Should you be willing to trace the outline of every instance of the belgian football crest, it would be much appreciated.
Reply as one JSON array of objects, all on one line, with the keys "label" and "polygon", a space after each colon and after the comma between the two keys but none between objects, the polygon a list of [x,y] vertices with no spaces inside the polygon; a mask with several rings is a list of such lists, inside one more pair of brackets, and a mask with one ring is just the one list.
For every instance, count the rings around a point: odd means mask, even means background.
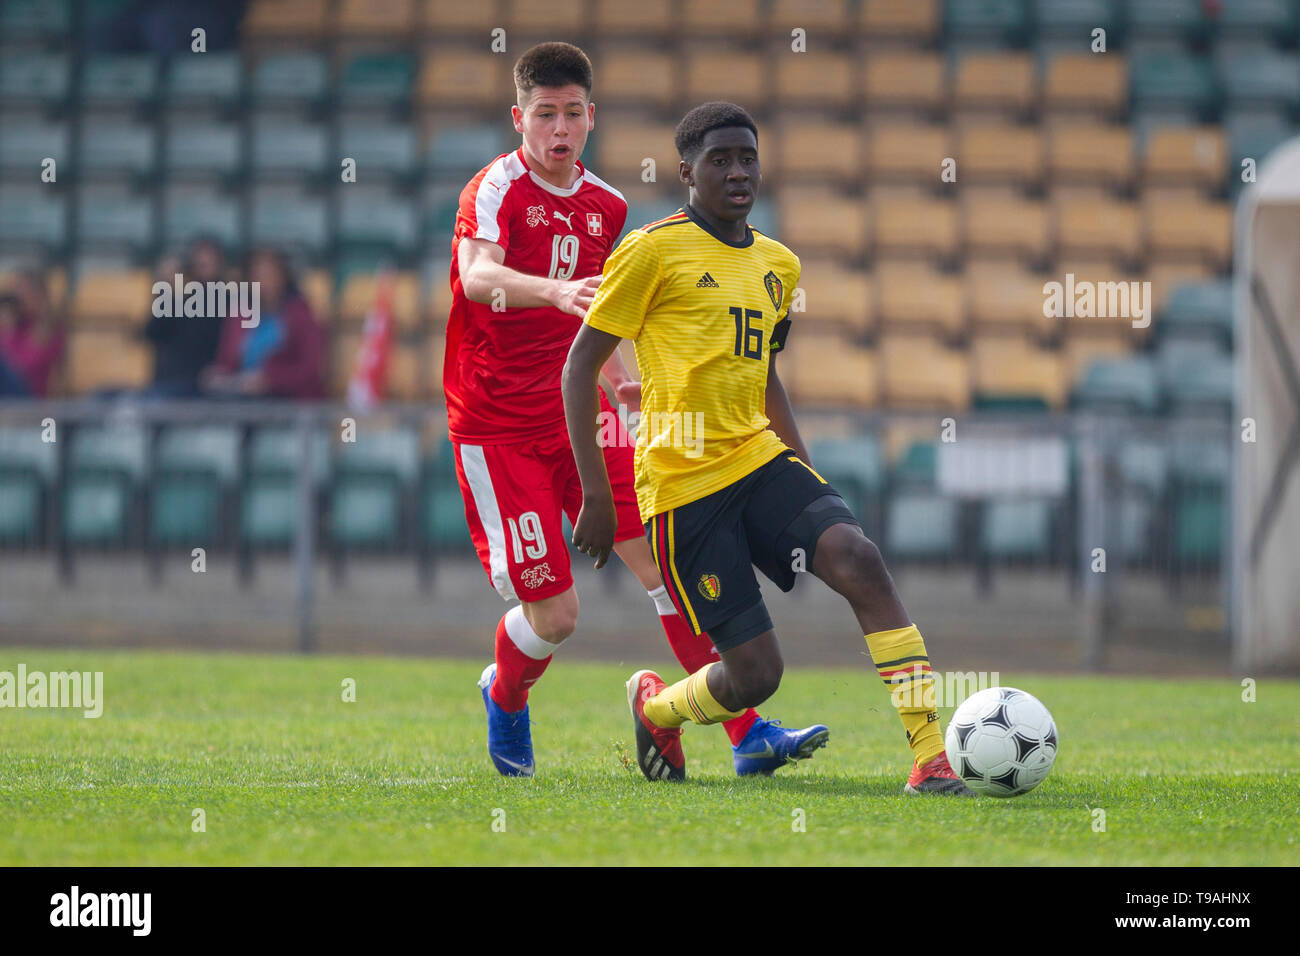
[{"label": "belgian football crest", "polygon": [[716,574],[708,573],[702,575],[698,583],[698,587],[702,595],[709,600],[715,602],[720,598],[720,582]]},{"label": "belgian football crest", "polygon": [[764,278],[765,287],[773,304],[775,309],[779,314],[783,298],[783,285],[781,281],[773,271],[769,271]]}]

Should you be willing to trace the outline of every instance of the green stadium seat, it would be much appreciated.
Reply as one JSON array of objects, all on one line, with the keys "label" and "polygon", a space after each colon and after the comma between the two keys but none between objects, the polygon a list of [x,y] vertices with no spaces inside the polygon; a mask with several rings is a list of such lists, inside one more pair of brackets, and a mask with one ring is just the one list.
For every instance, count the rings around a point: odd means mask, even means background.
[{"label": "green stadium seat", "polygon": [[1205,114],[1216,107],[1218,94],[1213,67],[1208,59],[1185,53],[1169,51],[1155,51],[1131,58],[1130,91],[1134,110],[1146,111],[1154,107],[1178,107],[1197,115]]},{"label": "green stadium seat", "polygon": [[1104,28],[1107,33],[1108,48],[1119,39],[1120,16],[1115,0],[1034,0],[1033,9],[1039,37],[1066,35],[1077,39],[1078,49],[1087,49],[1091,41],[1091,31],[1095,28]]},{"label": "green stadium seat", "polygon": [[351,244],[371,244],[392,249],[397,252],[405,252],[414,248],[418,235],[418,211],[409,200],[383,190],[368,189],[358,185],[342,191],[339,209],[339,222],[338,237],[341,242]]},{"label": "green stadium seat", "polygon": [[473,545],[465,514],[464,502],[460,491],[455,469],[454,451],[450,441],[444,437],[438,444],[436,456],[425,460],[425,478],[420,503],[422,532],[425,542],[437,551],[472,550]]},{"label": "green stadium seat", "polygon": [[253,121],[251,148],[251,161],[255,174],[292,173],[301,178],[321,175],[327,169],[327,131],[324,125],[290,117],[259,114]]},{"label": "green stadium seat", "polygon": [[1295,55],[1261,49],[1224,56],[1221,63],[1222,84],[1225,98],[1234,108],[1246,105],[1270,106],[1290,110],[1300,105],[1300,59]]},{"label": "green stadium seat", "polygon": [[358,424],[357,441],[340,443],[333,463],[340,474],[357,475],[381,475],[392,479],[396,485],[405,488],[413,488],[419,479],[420,467],[420,436],[410,429],[374,430],[363,421]]},{"label": "green stadium seat", "polygon": [[[248,447],[248,471],[250,475],[261,477],[283,477],[297,474],[300,460],[299,439],[297,429],[277,426],[267,426],[254,429]],[[313,436],[311,452],[313,479],[318,484],[328,478],[329,468],[328,437],[323,433],[318,433]]]},{"label": "green stadium seat", "polygon": [[972,42],[986,45],[991,42],[1011,46],[1023,45],[1028,37],[1030,25],[1027,0],[949,0],[945,5],[944,18],[945,42],[949,45],[958,42]]},{"label": "green stadium seat", "polygon": [[77,166],[83,174],[119,174],[126,173],[143,176],[153,171],[156,162],[157,140],[153,125],[118,120],[88,119],[83,126],[80,139],[81,145]]},{"label": "green stadium seat", "polygon": [[1243,161],[1248,158],[1254,160],[1257,172],[1264,164],[1268,156],[1276,147],[1298,133],[1279,111],[1235,110],[1229,112],[1224,124],[1230,147],[1230,161],[1228,177],[1231,194],[1235,195],[1244,185],[1241,178]]},{"label": "green stadium seat", "polygon": [[1224,498],[1222,488],[1202,490],[1181,499],[1175,509],[1174,522],[1174,554],[1179,561],[1185,563],[1215,562],[1219,559],[1224,538],[1225,520]]},{"label": "green stadium seat", "polygon": [[668,199],[663,199],[651,202],[630,202],[623,235],[649,223],[654,222],[672,215],[682,206],[681,201]]},{"label": "green stadium seat", "polygon": [[985,502],[980,540],[984,553],[995,559],[1031,559],[1044,560],[1049,557],[1051,536],[1051,502],[1045,499],[1024,498],[1020,499],[993,499]]},{"label": "green stadium seat", "polygon": [[170,245],[179,245],[197,236],[206,235],[214,236],[231,252],[237,251],[241,245],[240,204],[236,197],[226,196],[214,190],[206,189],[201,190],[174,188],[169,190],[164,201],[163,240]]},{"label": "green stadium seat", "polygon": [[341,125],[340,146],[342,156],[354,159],[357,165],[358,180],[362,182],[372,181],[371,174],[376,171],[386,174],[408,175],[415,169],[417,162],[415,136],[409,124],[377,121],[349,121]]},{"label": "green stadium seat", "polygon": [[8,101],[9,105],[24,103],[56,104],[67,100],[71,89],[71,60],[66,54],[44,54],[12,52],[7,50],[0,60],[0,101]]},{"label": "green stadium seat", "polygon": [[337,479],[332,490],[329,520],[329,530],[332,540],[343,547],[394,547],[398,543],[401,520],[401,494],[392,474],[346,474]]},{"label": "green stadium seat", "polygon": [[1205,35],[1209,27],[1209,22],[1204,12],[1202,0],[1129,0],[1127,15],[1129,36],[1136,38],[1174,37],[1192,42]]},{"label": "green stadium seat", "polygon": [[[1180,343],[1172,342],[1163,345],[1156,357],[1162,386],[1170,410],[1176,413],[1195,412],[1208,412],[1226,416],[1232,410],[1234,395],[1234,376],[1233,361],[1230,355],[1202,348],[1177,348]],[[1202,343],[1190,343],[1198,347]]]},{"label": "green stadium seat", "polygon": [[62,538],[70,544],[100,544],[123,543],[126,539],[130,509],[131,489],[123,474],[110,471],[72,471],[65,483],[61,517]]},{"label": "green stadium seat", "polygon": [[39,539],[42,525],[42,499],[43,485],[39,476],[32,472],[14,468],[7,464],[0,465],[0,544],[30,544]]},{"label": "green stadium seat", "polygon": [[170,472],[160,469],[155,481],[151,500],[150,531],[152,540],[160,544],[190,547],[211,545],[217,538],[220,493],[215,475],[207,472]]},{"label": "green stadium seat", "polygon": [[933,487],[937,478],[937,445],[932,442],[913,442],[906,450],[894,468],[892,477],[895,484],[907,486]]},{"label": "green stadium seat", "polygon": [[325,202],[321,198],[292,191],[273,189],[257,189],[254,194],[250,232],[251,241],[256,244],[299,246],[313,252],[319,251],[329,240]]},{"label": "green stadium seat", "polygon": [[416,68],[411,57],[400,54],[381,53],[360,55],[349,61],[344,68],[339,87],[340,100],[344,106],[364,106],[401,103],[410,99],[413,90]]},{"label": "green stadium seat", "polygon": [[67,36],[71,23],[71,0],[5,0],[0,6],[0,36],[11,42],[17,40],[46,40]]},{"label": "green stadium seat", "polygon": [[156,99],[159,87],[159,60],[152,55],[93,55],[83,65],[79,90],[84,101],[93,104],[137,104]]},{"label": "green stadium seat", "polygon": [[243,82],[242,60],[237,53],[214,51],[200,55],[173,57],[166,83],[167,96],[172,104],[196,103],[205,105],[234,103],[241,97]]},{"label": "green stadium seat", "polygon": [[1120,478],[1126,490],[1138,491],[1154,500],[1159,498],[1165,490],[1169,469],[1168,453],[1163,443],[1150,440],[1135,439],[1124,443],[1119,452],[1118,462]]},{"label": "green stadium seat", "polygon": [[1231,473],[1231,446],[1224,441],[1184,439],[1173,443],[1170,454],[1170,474],[1173,481],[1180,490],[1221,488],[1225,486]]},{"label": "green stadium seat", "polygon": [[459,205],[460,185],[451,185],[445,182],[435,182],[423,190],[421,205],[424,211],[423,226],[427,237],[441,249],[449,249]]},{"label": "green stadium seat", "polygon": [[901,491],[890,497],[887,508],[885,555],[888,560],[930,560],[957,557],[958,545],[957,501],[949,497],[925,491]]},{"label": "green stadium seat", "polygon": [[1158,384],[1154,368],[1150,360],[1142,357],[1129,357],[1113,359],[1098,359],[1089,364],[1081,380],[1075,387],[1072,400],[1075,407],[1099,411],[1139,412],[1147,414],[1154,413],[1158,406]]},{"label": "green stadium seat", "polygon": [[1126,561],[1145,561],[1152,557],[1152,534],[1156,511],[1156,506],[1152,500],[1141,495],[1128,494],[1121,496],[1120,505],[1118,534],[1121,553]]},{"label": "green stadium seat", "polygon": [[251,85],[253,94],[259,102],[278,101],[315,101],[323,99],[327,94],[329,82],[329,69],[325,58],[322,54],[307,52],[269,54],[253,70]]},{"label": "green stadium seat", "polygon": [[79,243],[129,244],[138,247],[148,247],[154,242],[154,203],[148,195],[132,195],[117,191],[100,191],[87,189],[83,191],[77,209],[77,235]]},{"label": "green stadium seat", "polygon": [[276,547],[289,545],[294,539],[297,527],[298,497],[296,481],[291,474],[266,474],[250,477],[242,490],[240,530],[242,540],[251,545],[259,547]]},{"label": "green stadium seat", "polygon": [[849,438],[822,439],[814,442],[809,450],[813,460],[813,467],[842,494],[863,522],[872,511],[871,504],[873,499],[880,494],[885,482],[885,470],[882,450],[878,440],[871,436]]},{"label": "green stadium seat", "polygon": [[0,186],[0,242],[41,243],[54,247],[61,247],[67,240],[67,202],[65,196],[39,187]]},{"label": "green stadium seat", "polygon": [[146,472],[146,436],[143,428],[136,426],[121,425],[117,426],[84,426],[77,428],[72,437],[69,449],[69,468],[76,469],[120,472],[134,484],[142,481]]},{"label": "green stadium seat", "polygon": [[211,120],[181,118],[170,124],[165,149],[165,164],[169,174],[197,174],[231,176],[239,170],[243,162],[241,129],[237,124]]},{"label": "green stadium seat", "polygon": [[1156,330],[1161,339],[1205,339],[1231,347],[1233,333],[1232,310],[1232,284],[1227,279],[1213,279],[1198,282],[1184,283],[1176,287],[1166,300],[1156,323]]},{"label": "green stadium seat", "polygon": [[70,128],[66,122],[48,120],[40,118],[4,118],[5,133],[0,139],[0,170],[20,171],[33,176],[40,171],[44,158],[53,158],[61,169],[70,157]]},{"label": "green stadium seat", "polygon": [[215,425],[177,426],[165,428],[159,437],[155,457],[156,467],[160,470],[210,473],[224,486],[232,486],[239,472],[240,432],[237,426]]},{"label": "green stadium seat", "polygon": [[494,125],[449,125],[433,129],[426,143],[426,160],[429,171],[435,174],[446,174],[475,171],[483,167],[488,160],[507,151],[509,145],[503,133]]},{"label": "green stadium seat", "polygon": [[42,481],[52,481],[57,471],[58,463],[58,447],[55,443],[42,441],[40,428],[35,425],[26,428],[8,427],[0,429],[0,467],[12,467],[34,472]]},{"label": "green stadium seat", "polygon": [[1300,23],[1300,11],[1293,0],[1230,0],[1221,4],[1215,23],[1218,30],[1227,37],[1239,36],[1276,38],[1279,42],[1295,37]]}]

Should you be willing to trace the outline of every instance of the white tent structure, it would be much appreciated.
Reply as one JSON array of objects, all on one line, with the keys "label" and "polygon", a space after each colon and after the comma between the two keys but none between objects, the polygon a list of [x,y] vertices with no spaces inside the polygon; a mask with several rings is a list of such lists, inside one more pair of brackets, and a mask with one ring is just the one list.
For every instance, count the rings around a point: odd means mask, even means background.
[{"label": "white tent structure", "polygon": [[[1244,675],[1300,667],[1300,137],[1277,146],[1258,170],[1257,181],[1240,196],[1235,222],[1234,320],[1236,339],[1236,417],[1242,433],[1235,449],[1232,520],[1232,624],[1235,667]],[[1250,422],[1254,422],[1254,442],[1249,441]]]}]

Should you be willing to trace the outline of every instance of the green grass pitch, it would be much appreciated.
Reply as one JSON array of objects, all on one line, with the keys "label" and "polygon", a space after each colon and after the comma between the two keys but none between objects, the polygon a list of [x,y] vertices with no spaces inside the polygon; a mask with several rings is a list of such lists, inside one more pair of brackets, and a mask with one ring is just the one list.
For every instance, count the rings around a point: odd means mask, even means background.
[{"label": "green grass pitch", "polygon": [[[0,649],[0,671],[98,670],[104,673],[104,714],[96,720],[68,710],[0,709],[0,864],[82,865],[197,864],[1086,864],[1295,864],[1300,861],[1299,683],[1263,680],[1248,704],[1237,681],[1038,676],[1003,672],[1001,683],[1029,690],[1049,705],[1058,724],[1061,750],[1053,773],[1035,792],[1014,800],[911,798],[900,793],[910,761],[899,722],[871,669],[791,670],[763,712],[792,726],[821,721],[832,727],[831,743],[812,760],[768,778],[736,779],[720,728],[686,727],[689,780],[684,785],[649,784],[630,763],[632,738],[623,682],[634,668],[558,659],[531,697],[538,776],[531,780],[499,778],[486,757],[484,712],[475,683],[484,661],[52,651]],[[356,680],[356,702],[342,701],[346,678]],[[194,831],[195,809],[205,813],[205,831]]]}]

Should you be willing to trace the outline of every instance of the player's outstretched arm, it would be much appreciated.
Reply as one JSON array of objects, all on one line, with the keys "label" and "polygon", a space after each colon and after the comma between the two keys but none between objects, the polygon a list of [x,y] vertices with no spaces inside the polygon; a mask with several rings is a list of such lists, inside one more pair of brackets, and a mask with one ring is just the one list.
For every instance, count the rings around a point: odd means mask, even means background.
[{"label": "player's outstretched arm", "polygon": [[616,512],[603,454],[596,439],[599,408],[597,392],[599,374],[621,340],[617,337],[584,324],[579,330],[571,347],[562,375],[562,392],[569,437],[583,492],[583,501],[574,529],[573,544],[582,553],[595,556],[597,570],[605,564],[613,547],[617,524]]},{"label": "player's outstretched arm", "polygon": [[584,317],[601,282],[601,275],[571,280],[563,280],[527,274],[504,265],[505,250],[498,244],[484,239],[464,238],[457,249],[458,268],[466,295],[471,301],[508,308],[527,308],[554,307],[569,314]]},{"label": "player's outstretched arm", "polygon": [[769,420],[771,430],[806,463],[812,465],[811,458],[798,431],[791,405],[776,369],[776,354],[770,356],[765,395],[765,413]]}]

